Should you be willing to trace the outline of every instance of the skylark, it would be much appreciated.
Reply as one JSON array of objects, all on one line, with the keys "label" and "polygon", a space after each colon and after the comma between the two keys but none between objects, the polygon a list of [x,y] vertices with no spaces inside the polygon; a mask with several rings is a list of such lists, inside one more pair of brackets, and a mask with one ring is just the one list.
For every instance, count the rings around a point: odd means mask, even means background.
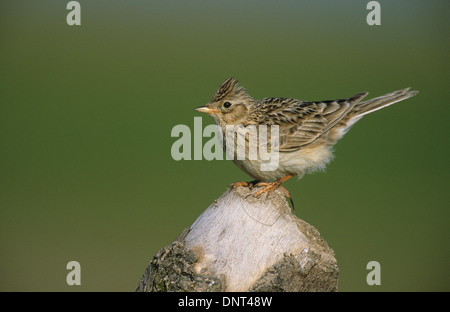
[{"label": "skylark", "polygon": [[[267,171],[261,170],[262,159],[251,160],[247,157],[241,161],[233,157],[233,162],[241,169],[265,187],[253,195],[258,196],[265,192],[271,192],[285,181],[294,176],[302,177],[306,173],[310,173],[320,169],[324,169],[333,157],[332,148],[345,134],[351,127],[365,115],[416,95],[419,91],[409,91],[409,88],[397,91],[362,102],[361,101],[368,93],[362,92],[345,99],[318,101],[305,101],[289,98],[279,97],[256,100],[249,95],[244,88],[237,85],[238,81],[232,78],[227,78],[220,86],[209,103],[196,109],[197,111],[210,114],[221,129],[226,138],[226,125],[242,126],[255,125],[253,126],[265,125],[269,126],[277,125],[279,130],[279,164],[277,170]],[[247,181],[232,184],[233,186],[248,185]]]}]

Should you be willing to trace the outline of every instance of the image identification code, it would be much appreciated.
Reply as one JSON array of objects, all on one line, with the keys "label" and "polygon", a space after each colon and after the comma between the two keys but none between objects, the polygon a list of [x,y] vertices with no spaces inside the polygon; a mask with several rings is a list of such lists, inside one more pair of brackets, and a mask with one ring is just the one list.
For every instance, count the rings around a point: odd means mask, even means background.
[{"label": "image identification code", "polygon": [[178,304],[179,307],[202,307],[208,309],[213,305],[225,307],[232,306],[232,307],[253,306],[265,306],[269,307],[272,302],[272,297],[268,296],[261,296],[257,297],[253,296],[225,296],[218,300],[203,298],[190,298],[186,295],[185,298],[180,298]]}]

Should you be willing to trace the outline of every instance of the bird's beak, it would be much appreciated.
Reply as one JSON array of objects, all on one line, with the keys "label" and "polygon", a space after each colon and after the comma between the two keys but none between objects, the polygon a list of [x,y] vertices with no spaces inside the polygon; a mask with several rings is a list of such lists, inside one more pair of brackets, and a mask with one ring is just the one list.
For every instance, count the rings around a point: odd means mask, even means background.
[{"label": "bird's beak", "polygon": [[217,110],[212,108],[207,106],[202,106],[195,109],[196,111],[209,114],[217,113],[221,113],[221,111]]}]

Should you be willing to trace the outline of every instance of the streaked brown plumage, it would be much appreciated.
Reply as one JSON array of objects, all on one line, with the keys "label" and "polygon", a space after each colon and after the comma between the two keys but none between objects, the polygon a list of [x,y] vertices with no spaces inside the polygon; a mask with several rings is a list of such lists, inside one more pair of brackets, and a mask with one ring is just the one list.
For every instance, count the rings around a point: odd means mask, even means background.
[{"label": "streaked brown plumage", "polygon": [[346,99],[323,101],[302,101],[294,99],[280,97],[255,100],[248,94],[244,88],[237,86],[238,81],[232,78],[228,78],[220,86],[209,103],[205,106],[196,109],[198,111],[210,114],[225,134],[225,125],[239,125],[243,126],[254,125],[279,126],[279,167],[273,171],[262,171],[260,165],[265,162],[261,160],[241,160],[233,159],[234,163],[245,172],[259,181],[266,182],[277,180],[273,183],[267,183],[265,191],[278,186],[289,177],[302,175],[319,169],[323,169],[332,158],[332,148],[345,134],[351,127],[365,115],[416,95],[419,92],[406,89],[393,92],[367,101],[360,102],[369,93],[365,92],[356,94]]}]

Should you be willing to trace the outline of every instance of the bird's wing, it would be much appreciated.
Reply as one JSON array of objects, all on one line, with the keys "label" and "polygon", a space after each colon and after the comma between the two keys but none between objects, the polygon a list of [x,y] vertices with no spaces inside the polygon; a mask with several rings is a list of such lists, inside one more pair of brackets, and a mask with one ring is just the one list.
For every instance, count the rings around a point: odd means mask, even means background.
[{"label": "bird's wing", "polygon": [[340,122],[367,93],[359,93],[347,99],[327,101],[308,102],[284,98],[269,98],[261,100],[257,104],[259,108],[258,120],[258,124],[273,125],[278,125],[280,138],[279,147],[279,151],[285,152],[294,151],[312,143],[331,129]]}]

